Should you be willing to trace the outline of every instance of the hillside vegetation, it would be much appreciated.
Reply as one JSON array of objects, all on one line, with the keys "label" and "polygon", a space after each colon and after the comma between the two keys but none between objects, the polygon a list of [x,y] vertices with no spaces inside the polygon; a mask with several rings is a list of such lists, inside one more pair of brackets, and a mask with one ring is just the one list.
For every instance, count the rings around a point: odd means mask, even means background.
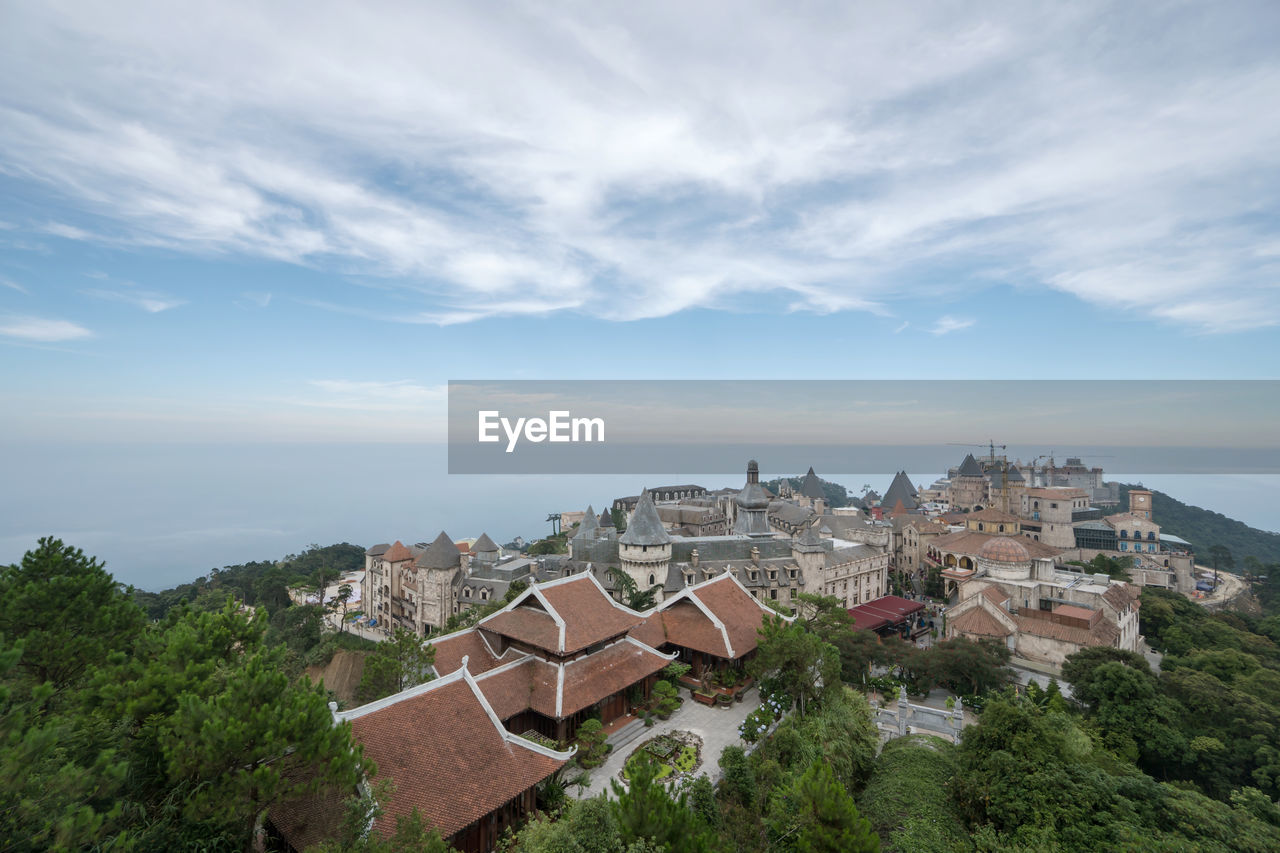
[{"label": "hillside vegetation", "polygon": [[[1212,546],[1221,545],[1230,550],[1239,567],[1247,557],[1254,557],[1263,564],[1280,562],[1280,534],[1255,528],[1217,512],[1184,503],[1160,491],[1152,490],[1154,519],[1164,533],[1170,533],[1192,543],[1198,562],[1206,565]],[[1134,484],[1120,484],[1120,507],[1128,507],[1130,489],[1145,488]]]}]

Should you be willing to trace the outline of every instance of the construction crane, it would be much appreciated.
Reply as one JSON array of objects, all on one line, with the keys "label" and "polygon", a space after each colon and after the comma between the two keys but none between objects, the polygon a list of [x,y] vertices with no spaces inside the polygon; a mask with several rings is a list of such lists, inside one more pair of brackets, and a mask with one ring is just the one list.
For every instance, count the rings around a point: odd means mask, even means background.
[{"label": "construction crane", "polygon": [[989,451],[988,459],[993,467],[999,466],[1001,472],[1000,499],[1000,510],[1009,514],[1008,475],[1009,464],[1006,456],[1002,455],[998,463],[995,451],[998,448],[1004,452],[1007,448],[1007,444],[996,445],[993,439],[989,439],[988,444],[973,444],[953,442],[947,445],[952,446],[977,447],[987,447]]}]

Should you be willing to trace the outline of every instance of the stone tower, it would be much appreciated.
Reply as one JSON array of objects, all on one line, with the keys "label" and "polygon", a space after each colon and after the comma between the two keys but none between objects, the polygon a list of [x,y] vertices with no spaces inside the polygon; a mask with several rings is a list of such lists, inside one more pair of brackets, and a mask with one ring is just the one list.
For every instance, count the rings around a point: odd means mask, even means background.
[{"label": "stone tower", "polygon": [[1134,489],[1129,491],[1129,511],[1134,515],[1144,518],[1148,520],[1152,520],[1152,506],[1153,496],[1151,491],[1147,490],[1142,490]]},{"label": "stone tower", "polygon": [[825,565],[825,549],[821,538],[813,525],[808,525],[792,543],[792,554],[804,581],[804,591],[821,594],[823,587],[823,572]]},{"label": "stone tower", "polygon": [[[618,537],[620,568],[631,577],[639,590],[645,590],[656,584],[665,586],[671,558],[671,538],[658,515],[651,496],[646,488],[642,493],[625,531]],[[661,601],[661,591],[656,598]]]},{"label": "stone tower", "polygon": [[772,536],[767,516],[769,501],[768,495],[759,482],[758,462],[750,460],[747,467],[747,482],[735,499],[737,510],[733,533],[765,537]]}]

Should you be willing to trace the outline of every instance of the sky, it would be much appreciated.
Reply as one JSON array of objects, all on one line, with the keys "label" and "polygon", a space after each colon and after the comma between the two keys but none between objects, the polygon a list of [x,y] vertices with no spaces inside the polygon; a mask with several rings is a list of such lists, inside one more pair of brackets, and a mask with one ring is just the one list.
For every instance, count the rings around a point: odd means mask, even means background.
[{"label": "sky", "polygon": [[[1280,299],[1280,7],[1271,2],[889,3],[225,3],[177,9],[171,3],[83,3],[0,4],[0,469],[16,479],[34,459],[78,458],[81,470],[109,471],[115,446],[257,444],[326,446],[441,441],[449,379],[1277,378]],[[0,540],[13,543],[47,529],[105,530],[87,507],[70,523],[56,498],[36,506],[10,488]],[[119,501],[146,501],[158,520],[172,505],[121,474]],[[122,545],[114,559],[129,566],[144,557]],[[441,508],[419,497],[422,518]],[[428,495],[458,487],[446,477]]]}]

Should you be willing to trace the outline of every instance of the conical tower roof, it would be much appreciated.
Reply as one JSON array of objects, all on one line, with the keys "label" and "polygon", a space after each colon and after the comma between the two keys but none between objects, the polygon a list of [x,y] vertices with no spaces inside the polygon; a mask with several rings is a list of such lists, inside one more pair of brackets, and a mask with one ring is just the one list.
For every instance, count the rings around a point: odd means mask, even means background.
[{"label": "conical tower roof", "polygon": [[606,508],[600,515],[598,521],[598,526],[601,528],[610,528],[614,527],[614,523],[612,514],[610,510]]},{"label": "conical tower roof", "polygon": [[983,477],[984,475],[982,468],[972,454],[967,454],[960,467],[958,472],[958,476],[967,477]]},{"label": "conical tower roof", "polygon": [[598,521],[593,508],[590,504],[586,510],[580,523],[575,538],[581,537],[586,538],[592,536],[598,528]]},{"label": "conical tower roof", "polygon": [[793,550],[807,551],[822,550],[822,539],[818,531],[814,525],[810,524],[805,526],[803,531],[793,545]]},{"label": "conical tower roof", "polygon": [[916,509],[918,503],[917,499],[918,494],[905,471],[899,471],[881,501],[881,506],[895,508],[900,502],[904,510]]},{"label": "conical tower roof", "polygon": [[485,552],[497,552],[500,550],[498,545],[485,533],[480,536],[473,545],[471,550],[476,553]]},{"label": "conical tower roof", "polygon": [[438,536],[417,559],[415,564],[421,567],[431,569],[448,569],[460,566],[461,556],[457,546],[443,530]]},{"label": "conical tower roof", "polygon": [[622,544],[646,546],[668,544],[671,539],[658,515],[650,493],[646,488],[642,493],[632,516],[625,531],[619,539]]},{"label": "conical tower roof", "polygon": [[413,559],[413,554],[401,541],[397,540],[383,555],[383,560],[389,563],[395,563]]},{"label": "conical tower roof", "polygon": [[813,499],[823,499],[825,496],[820,480],[811,466],[802,481],[801,494],[806,497]]}]

